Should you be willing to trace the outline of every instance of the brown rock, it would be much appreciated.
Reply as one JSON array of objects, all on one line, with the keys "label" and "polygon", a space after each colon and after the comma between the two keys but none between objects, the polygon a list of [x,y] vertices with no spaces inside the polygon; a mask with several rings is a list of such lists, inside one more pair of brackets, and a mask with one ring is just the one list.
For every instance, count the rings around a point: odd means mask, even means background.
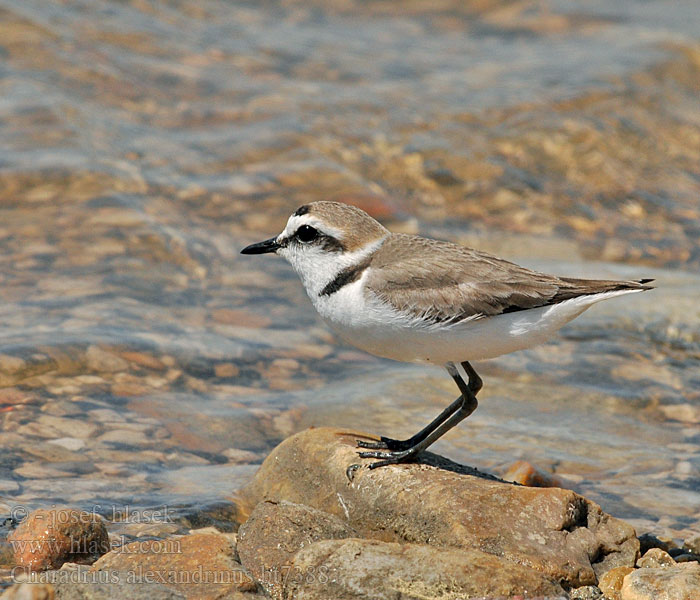
[{"label": "brown rock", "polygon": [[700,535],[697,535],[684,541],[683,548],[687,550],[692,554],[696,554],[700,555]]},{"label": "brown rock", "polygon": [[22,583],[13,586],[0,595],[0,600],[54,600],[55,596],[55,590],[53,585],[40,583]]},{"label": "brown rock", "polygon": [[90,564],[109,550],[109,537],[103,521],[98,515],[70,508],[59,508],[48,510],[41,509],[31,512],[7,538],[13,549],[16,564],[32,571],[38,571],[59,568],[64,562],[72,562],[82,564]]},{"label": "brown rock", "polygon": [[145,368],[158,371],[162,371],[166,369],[166,365],[158,358],[148,353],[136,351],[122,351],[118,353],[123,359],[129,362]]},{"label": "brown rock", "polygon": [[640,569],[636,570],[625,577],[621,591],[621,600],[698,600],[700,596],[700,563],[683,563],[673,567]]},{"label": "brown rock", "polygon": [[641,568],[657,568],[671,566],[676,564],[676,561],[665,551],[659,548],[650,548],[637,562],[637,566]]},{"label": "brown rock", "polygon": [[447,548],[439,549],[426,545],[392,543],[365,539],[350,538],[342,540],[324,540],[305,547],[296,554],[284,584],[283,598],[290,600],[302,597],[306,600],[346,599],[391,600],[398,598],[404,599],[492,597],[527,593],[527,597],[538,596],[562,596],[564,592],[561,587],[541,574],[520,565],[505,563],[497,557],[475,550]]},{"label": "brown rock", "polygon": [[606,600],[620,600],[620,592],[625,576],[634,571],[634,568],[630,567],[617,567],[605,573],[600,579],[598,585]]},{"label": "brown rock", "polygon": [[91,345],[87,350],[85,356],[88,368],[92,371],[97,372],[116,372],[123,371],[128,369],[128,363],[123,359],[116,355],[106,351],[95,345]]},{"label": "brown rock", "polygon": [[563,487],[562,481],[558,478],[536,467],[530,463],[525,461],[517,461],[511,465],[503,476],[504,481],[511,481],[523,485],[533,487]]},{"label": "brown rock", "polygon": [[433,546],[477,549],[534,569],[574,587],[596,583],[597,575],[617,566],[634,566],[639,544],[632,527],[602,512],[599,506],[570,491],[556,488],[531,488],[513,485],[482,475],[430,453],[424,453],[421,464],[395,465],[375,470],[357,469],[351,482],[346,472],[349,466],[362,461],[357,456],[356,439],[368,436],[329,428],[321,428],[301,432],[287,439],[268,456],[253,480],[240,494],[241,509],[247,513],[261,500],[288,501],[311,506],[346,519],[362,536],[388,541],[429,543]]},{"label": "brown rock", "polygon": [[105,555],[92,566],[93,571],[109,571],[115,573],[126,573],[136,580],[163,584],[188,598],[205,600],[229,597],[236,592],[251,592],[257,589],[255,582],[235,559],[235,551],[228,536],[217,533],[194,533],[184,536],[155,540],[135,541]]},{"label": "brown rock", "polygon": [[247,310],[239,309],[233,309],[221,308],[212,311],[211,316],[214,321],[221,324],[238,326],[256,328],[261,328],[269,326],[272,322],[270,318],[265,316],[260,315]]},{"label": "brown rock", "polygon": [[256,506],[250,517],[239,529],[237,550],[242,564],[274,598],[280,598],[282,594],[282,585],[289,570],[289,565],[298,550],[316,541],[351,537],[356,534],[344,521],[335,516],[313,508],[288,502],[262,502]]}]

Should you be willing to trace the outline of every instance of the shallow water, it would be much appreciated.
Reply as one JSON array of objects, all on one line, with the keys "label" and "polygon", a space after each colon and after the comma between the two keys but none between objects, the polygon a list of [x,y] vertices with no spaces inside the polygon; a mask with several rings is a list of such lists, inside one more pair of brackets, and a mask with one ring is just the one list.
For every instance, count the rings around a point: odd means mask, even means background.
[{"label": "shallow water", "polygon": [[239,256],[242,246],[277,233],[292,210],[304,202],[332,197],[361,205],[394,229],[453,239],[553,273],[597,277],[657,277],[657,291],[600,304],[563,330],[551,344],[476,365],[486,382],[478,412],[434,447],[451,458],[500,473],[517,459],[530,460],[644,531],[681,539],[700,532],[700,275],[700,111],[697,104],[700,17],[693,2],[545,2],[411,3],[53,2],[0,0],[0,488],[2,513],[57,504],[77,505],[109,515],[126,507],[169,505],[192,522],[244,484],[273,445],[308,425],[336,425],[396,436],[417,431],[457,394],[449,377],[438,369],[380,361],[343,345],[318,320],[290,268],[278,258]]}]

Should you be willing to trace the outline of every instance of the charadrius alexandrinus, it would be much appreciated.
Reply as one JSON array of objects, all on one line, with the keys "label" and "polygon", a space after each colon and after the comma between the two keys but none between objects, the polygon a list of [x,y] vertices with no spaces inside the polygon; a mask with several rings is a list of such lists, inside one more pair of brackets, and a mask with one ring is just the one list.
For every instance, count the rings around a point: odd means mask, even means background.
[{"label": "charadrius alexandrinus", "polygon": [[287,259],[300,277],[312,303],[324,320],[346,341],[370,353],[399,361],[443,364],[459,388],[461,395],[424,429],[405,441],[382,437],[380,442],[358,442],[361,457],[381,459],[370,464],[371,468],[410,460],[475,410],[482,382],[468,361],[491,358],[541,343],[596,302],[625,294],[652,289],[649,278],[636,281],[590,280],[556,276],[533,271],[480,251],[447,242],[391,232],[359,208],[340,203],[321,201],[301,206],[290,217],[284,230],[277,237],[243,248],[242,254],[276,253]]}]

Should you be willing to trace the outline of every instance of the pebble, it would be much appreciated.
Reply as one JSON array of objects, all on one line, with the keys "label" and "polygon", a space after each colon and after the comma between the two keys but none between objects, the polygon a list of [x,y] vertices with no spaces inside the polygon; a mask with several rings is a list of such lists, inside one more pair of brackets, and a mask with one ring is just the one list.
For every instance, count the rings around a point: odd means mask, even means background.
[{"label": "pebble", "polygon": [[91,345],[87,350],[85,356],[88,368],[96,372],[101,372],[113,373],[127,370],[129,365],[124,359],[95,345]]},{"label": "pebble", "polygon": [[638,569],[628,575],[624,580],[621,590],[621,600],[697,600],[700,596],[700,564],[693,562],[666,567]]},{"label": "pebble", "polygon": [[49,510],[39,509],[30,513],[7,538],[13,549],[16,564],[31,571],[39,571],[59,568],[64,562],[77,562],[88,565],[109,550],[109,540],[107,531],[102,519],[98,515],[71,508],[58,508]]},{"label": "pebble", "polygon": [[598,587],[607,600],[621,600],[621,590],[624,579],[628,574],[634,571],[634,568],[627,566],[623,566],[614,568],[604,574],[599,580]]},{"label": "pebble", "polygon": [[107,432],[98,437],[96,441],[111,443],[109,442],[138,446],[145,446],[150,444],[149,439],[145,436],[143,432],[126,429],[115,429]]},{"label": "pebble", "polygon": [[507,481],[512,481],[526,486],[537,487],[564,487],[563,483],[561,479],[525,461],[517,461],[511,465],[503,475],[503,479]]},{"label": "pebble", "polygon": [[644,568],[655,568],[672,566],[676,564],[676,561],[665,551],[659,548],[650,548],[637,562],[637,567]]}]

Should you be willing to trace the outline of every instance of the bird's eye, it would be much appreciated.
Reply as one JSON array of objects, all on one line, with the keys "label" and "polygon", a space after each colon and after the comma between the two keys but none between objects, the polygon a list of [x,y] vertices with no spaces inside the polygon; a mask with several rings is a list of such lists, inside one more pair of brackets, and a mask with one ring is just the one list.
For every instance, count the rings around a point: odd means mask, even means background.
[{"label": "bird's eye", "polygon": [[296,232],[296,236],[298,240],[304,243],[309,243],[316,239],[318,232],[316,229],[308,225],[303,225],[298,228]]}]

